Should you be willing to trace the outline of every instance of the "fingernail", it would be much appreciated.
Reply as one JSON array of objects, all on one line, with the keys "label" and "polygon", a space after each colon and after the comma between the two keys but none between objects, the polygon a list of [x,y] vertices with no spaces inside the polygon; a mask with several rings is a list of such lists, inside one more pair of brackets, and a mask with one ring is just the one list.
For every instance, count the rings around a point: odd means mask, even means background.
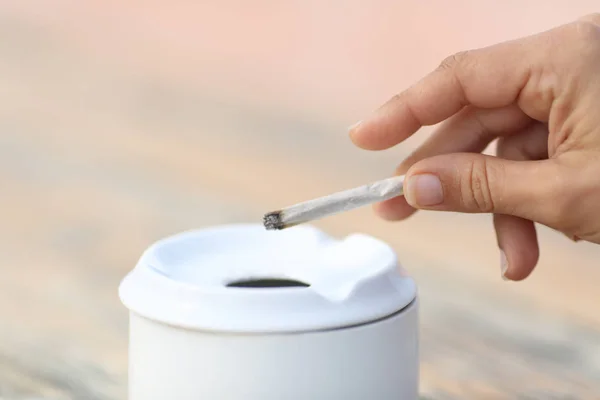
[{"label": "fingernail", "polygon": [[347,129],[350,131],[352,131],[358,127],[362,123],[362,119],[361,121],[359,121],[352,125]]},{"label": "fingernail", "polygon": [[405,194],[406,199],[410,205],[417,207],[425,207],[438,205],[443,202],[443,189],[440,181],[437,176],[428,174],[424,174],[420,175],[417,175],[410,178],[407,183],[407,190]]},{"label": "fingernail", "polygon": [[506,255],[504,251],[502,250],[500,250],[500,255],[501,271],[501,275],[502,279],[507,281],[508,279],[505,275],[507,271],[508,267],[508,263]]}]

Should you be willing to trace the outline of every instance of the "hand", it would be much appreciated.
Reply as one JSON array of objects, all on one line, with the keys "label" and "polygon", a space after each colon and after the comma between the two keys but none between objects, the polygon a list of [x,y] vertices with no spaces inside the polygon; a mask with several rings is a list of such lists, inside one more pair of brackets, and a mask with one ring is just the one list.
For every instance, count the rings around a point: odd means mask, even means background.
[{"label": "hand", "polygon": [[[503,261],[503,277],[513,280],[525,279],[531,272],[539,259],[539,249],[534,222],[541,223],[564,233],[573,239],[600,243],[600,13],[537,35],[480,49],[459,53],[444,60],[438,68],[412,87],[395,96],[372,115],[350,129],[350,135],[355,144],[368,150],[382,150],[396,145],[415,133],[420,127],[442,123],[432,135],[398,167],[397,174],[406,174],[405,195],[376,205],[377,214],[388,220],[403,220],[418,209],[494,214],[494,224]],[[497,138],[497,157],[478,154]]]}]

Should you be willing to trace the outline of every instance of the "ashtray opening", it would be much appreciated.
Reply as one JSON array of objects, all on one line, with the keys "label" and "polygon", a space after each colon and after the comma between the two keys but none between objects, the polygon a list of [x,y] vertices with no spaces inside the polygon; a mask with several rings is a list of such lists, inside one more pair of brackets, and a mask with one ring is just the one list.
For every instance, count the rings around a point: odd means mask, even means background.
[{"label": "ashtray opening", "polygon": [[304,282],[296,280],[291,279],[279,278],[250,278],[248,279],[239,280],[231,282],[226,285],[227,287],[240,288],[256,288],[260,289],[269,288],[277,288],[300,287],[309,287],[310,285]]}]

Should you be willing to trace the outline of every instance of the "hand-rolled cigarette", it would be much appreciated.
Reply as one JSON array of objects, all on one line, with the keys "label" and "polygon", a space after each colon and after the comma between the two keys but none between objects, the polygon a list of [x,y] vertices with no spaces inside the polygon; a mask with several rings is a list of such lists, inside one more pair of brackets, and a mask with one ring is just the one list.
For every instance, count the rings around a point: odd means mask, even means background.
[{"label": "hand-rolled cigarette", "polygon": [[294,205],[280,210],[267,213],[263,219],[264,226],[268,230],[279,230],[303,223],[315,220],[361,207],[370,204],[390,199],[398,196],[403,195],[403,188],[404,176],[396,176],[359,187],[336,193],[330,195]]}]

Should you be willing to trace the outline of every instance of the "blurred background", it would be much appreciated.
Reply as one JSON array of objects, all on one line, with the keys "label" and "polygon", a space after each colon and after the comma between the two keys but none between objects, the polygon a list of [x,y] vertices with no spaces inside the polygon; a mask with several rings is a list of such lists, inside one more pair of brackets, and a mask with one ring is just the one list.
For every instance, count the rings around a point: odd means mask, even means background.
[{"label": "blurred background", "polygon": [[[0,4],[0,322],[0,397],[8,399],[126,399],[127,313],[117,298],[117,286],[147,246],[159,238],[184,230],[232,222],[259,222],[266,211],[390,175],[399,161],[426,137],[427,129],[393,150],[374,154],[352,147],[346,128],[438,65],[448,54],[545,30],[599,9],[594,0],[318,1],[68,1],[3,0]],[[404,266],[418,280],[422,301],[422,392],[425,399],[600,399],[600,384],[600,267],[600,246],[573,242],[547,229],[539,228],[542,250],[539,267],[525,283],[503,282],[491,220],[489,216],[420,213],[404,223],[391,224],[376,219],[368,208],[320,221],[315,224],[336,236],[361,231],[393,243]]]}]

